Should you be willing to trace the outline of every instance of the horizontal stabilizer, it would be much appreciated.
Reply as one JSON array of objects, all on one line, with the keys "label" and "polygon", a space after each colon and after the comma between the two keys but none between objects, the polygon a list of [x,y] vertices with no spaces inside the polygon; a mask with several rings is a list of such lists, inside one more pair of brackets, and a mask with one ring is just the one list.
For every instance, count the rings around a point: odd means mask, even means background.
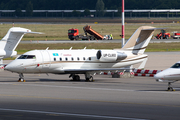
[{"label": "horizontal stabilizer", "polygon": [[144,30],[158,30],[161,29],[159,30],[166,29],[168,28],[151,28],[149,29],[141,29]]},{"label": "horizontal stabilizer", "polygon": [[25,33],[32,34],[43,34],[45,33],[37,32],[29,32],[17,31],[12,31],[12,33],[23,33],[27,34]]}]

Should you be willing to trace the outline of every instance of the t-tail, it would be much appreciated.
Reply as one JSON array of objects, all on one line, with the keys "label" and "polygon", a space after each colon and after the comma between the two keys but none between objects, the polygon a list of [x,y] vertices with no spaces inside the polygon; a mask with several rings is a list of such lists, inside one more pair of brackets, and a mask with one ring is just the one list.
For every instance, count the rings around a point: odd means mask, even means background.
[{"label": "t-tail", "polygon": [[123,47],[122,49],[132,51],[133,54],[143,54],[151,39],[155,30],[160,28],[157,28],[149,26],[142,26],[140,27],[139,27],[129,39]]},{"label": "t-tail", "polygon": [[12,29],[11,27],[5,36],[4,36],[0,42],[0,59],[1,59],[14,56],[15,55],[17,55],[17,53],[18,52],[14,51],[21,40],[26,33],[30,33],[41,34],[38,32],[31,32],[31,30],[25,28],[17,27],[12,27]]}]

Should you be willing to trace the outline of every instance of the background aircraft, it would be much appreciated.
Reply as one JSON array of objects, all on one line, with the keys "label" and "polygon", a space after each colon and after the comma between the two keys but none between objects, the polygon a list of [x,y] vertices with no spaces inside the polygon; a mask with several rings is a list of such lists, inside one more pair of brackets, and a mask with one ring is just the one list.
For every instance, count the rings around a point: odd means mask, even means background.
[{"label": "background aircraft", "polygon": [[89,49],[75,50],[70,49],[68,50],[35,50],[27,52],[22,55],[10,63],[5,67],[5,70],[18,73],[20,78],[19,77],[19,81],[24,81],[24,78],[23,73],[42,73],[65,74],[70,74],[69,78],[70,77],[72,77],[74,81],[75,80],[80,80],[80,78],[78,74],[84,74],[87,81],[93,81],[93,79],[92,75],[104,71],[113,71],[122,70],[122,67],[129,66],[138,63],[142,62],[147,59],[148,55],[144,54],[144,52],[151,39],[155,29],[159,29],[149,26],[142,26],[137,29],[127,42],[121,49],[107,50],[94,50],[96,49],[88,50]]},{"label": "background aircraft", "polygon": [[11,57],[17,55],[17,52],[15,50],[17,46],[21,40],[24,35],[24,34],[29,33],[41,34],[38,32],[31,32],[31,30],[19,27],[13,27],[11,28],[10,28],[6,35],[1,39],[0,44],[0,65],[3,65],[3,58],[6,58]]},{"label": "background aircraft", "polygon": [[173,83],[180,80],[180,61],[176,63],[171,67],[162,71],[162,72],[157,73],[154,77],[155,78],[157,82],[167,82],[168,84],[168,89],[166,90],[170,91],[168,90],[175,91],[171,85],[171,83]]}]

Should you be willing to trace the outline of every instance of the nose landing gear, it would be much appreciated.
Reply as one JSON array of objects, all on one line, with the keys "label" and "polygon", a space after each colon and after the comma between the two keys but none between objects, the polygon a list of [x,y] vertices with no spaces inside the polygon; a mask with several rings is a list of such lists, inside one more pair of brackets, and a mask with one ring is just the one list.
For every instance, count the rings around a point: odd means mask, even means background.
[{"label": "nose landing gear", "polygon": [[19,78],[18,82],[25,82],[23,73],[19,73]]},{"label": "nose landing gear", "polygon": [[167,91],[175,91],[175,89],[173,89],[172,85],[171,87],[171,82],[168,82],[168,87]]}]

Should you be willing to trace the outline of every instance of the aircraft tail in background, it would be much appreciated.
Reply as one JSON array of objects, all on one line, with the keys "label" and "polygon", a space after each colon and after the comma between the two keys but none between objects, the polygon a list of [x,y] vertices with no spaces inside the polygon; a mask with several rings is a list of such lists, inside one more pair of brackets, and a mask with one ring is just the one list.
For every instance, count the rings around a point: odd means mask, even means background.
[{"label": "aircraft tail in background", "polygon": [[17,55],[17,53],[18,52],[14,51],[24,35],[28,33],[42,34],[38,32],[31,32],[31,30],[25,28],[17,27],[12,27],[12,29],[11,27],[5,36],[4,36],[0,42],[0,59],[1,59],[14,56],[15,55]]},{"label": "aircraft tail in background", "polygon": [[143,54],[151,39],[155,30],[158,29],[163,29],[161,28],[157,28],[149,26],[143,26],[139,27],[129,39],[126,43],[122,48],[122,49],[127,50],[133,51],[131,52],[134,54]]}]

